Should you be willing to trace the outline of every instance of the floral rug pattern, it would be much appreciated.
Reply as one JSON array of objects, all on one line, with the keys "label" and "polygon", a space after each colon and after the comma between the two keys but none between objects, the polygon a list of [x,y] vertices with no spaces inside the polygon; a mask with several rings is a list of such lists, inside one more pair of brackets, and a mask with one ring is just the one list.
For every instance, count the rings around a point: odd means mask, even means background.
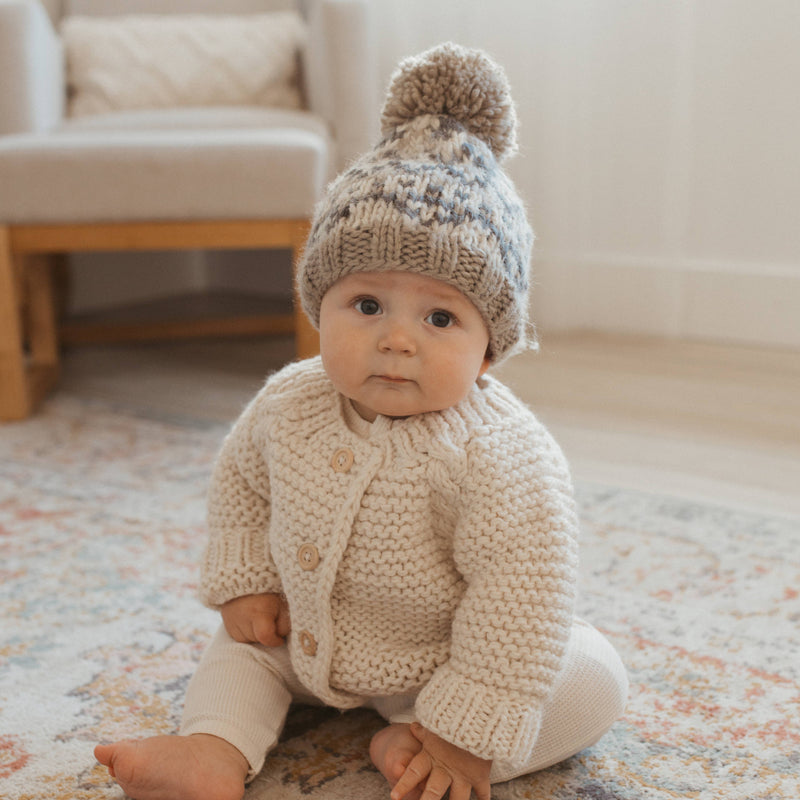
[{"label": "floral rug pattern", "polygon": [[[195,599],[198,558],[204,542],[204,499],[209,470],[226,427],[179,418],[152,418],[120,408],[59,394],[33,421],[0,426],[0,796],[6,800],[120,800],[121,792],[91,756],[96,741],[175,731],[185,685],[218,620]],[[800,520],[746,512],[601,486],[578,486],[583,524],[581,614],[603,631],[621,653],[631,677],[631,696],[625,715],[601,742],[569,761],[535,775],[493,787],[496,800],[674,800],[799,800],[800,787]],[[292,712],[283,740],[247,793],[247,800],[373,800],[389,797],[384,781],[369,764],[366,745],[381,721],[372,713],[358,710],[344,714],[300,707]]]}]

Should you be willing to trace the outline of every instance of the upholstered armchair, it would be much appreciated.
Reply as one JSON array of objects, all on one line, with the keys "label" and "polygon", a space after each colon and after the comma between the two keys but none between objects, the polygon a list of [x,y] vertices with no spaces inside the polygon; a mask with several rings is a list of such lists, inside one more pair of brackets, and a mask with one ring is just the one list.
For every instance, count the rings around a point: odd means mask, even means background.
[{"label": "upholstered armchair", "polygon": [[[77,252],[278,248],[291,250],[295,261],[306,237],[310,215],[328,180],[353,156],[371,144],[375,72],[368,45],[367,0],[164,0],[44,0],[0,0],[0,420],[27,417],[59,377],[59,336],[51,274],[53,256]],[[319,344],[301,312],[275,320],[276,330],[293,330],[299,356],[311,355]],[[197,76],[197,58],[210,60]]]}]

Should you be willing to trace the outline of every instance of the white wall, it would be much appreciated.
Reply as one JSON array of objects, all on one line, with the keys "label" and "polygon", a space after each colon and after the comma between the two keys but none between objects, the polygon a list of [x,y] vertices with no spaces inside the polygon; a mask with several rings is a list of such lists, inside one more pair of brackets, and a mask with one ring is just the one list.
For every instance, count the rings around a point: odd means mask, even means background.
[{"label": "white wall", "polygon": [[506,67],[521,117],[522,151],[508,168],[527,201],[537,234],[535,316],[542,331],[583,327],[800,347],[800,2],[793,0],[472,0],[451,2],[374,0],[383,85],[397,59],[448,38],[487,49]]}]

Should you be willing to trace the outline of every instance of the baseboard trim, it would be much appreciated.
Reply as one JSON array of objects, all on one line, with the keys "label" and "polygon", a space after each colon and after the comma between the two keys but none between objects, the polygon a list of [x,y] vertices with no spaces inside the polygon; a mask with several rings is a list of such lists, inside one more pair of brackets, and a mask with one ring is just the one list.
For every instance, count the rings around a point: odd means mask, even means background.
[{"label": "baseboard trim", "polygon": [[800,265],[760,264],[691,260],[650,259],[630,257],[580,257],[555,260],[540,253],[534,265],[533,315],[537,325],[548,330],[593,329],[618,333],[632,333],[777,347],[800,348]]}]

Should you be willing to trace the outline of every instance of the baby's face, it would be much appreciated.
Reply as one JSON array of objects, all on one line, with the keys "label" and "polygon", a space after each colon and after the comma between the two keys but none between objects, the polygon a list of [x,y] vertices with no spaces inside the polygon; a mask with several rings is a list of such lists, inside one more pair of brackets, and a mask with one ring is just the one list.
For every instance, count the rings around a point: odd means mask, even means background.
[{"label": "baby's face", "polygon": [[320,314],[321,355],[325,369],[337,390],[350,399],[360,415],[371,422],[379,415],[401,417],[445,409],[456,404],[468,394],[477,377],[485,372],[491,362],[486,358],[489,336],[480,312],[461,291],[437,279],[399,271],[352,273],[339,280],[323,297]]}]

